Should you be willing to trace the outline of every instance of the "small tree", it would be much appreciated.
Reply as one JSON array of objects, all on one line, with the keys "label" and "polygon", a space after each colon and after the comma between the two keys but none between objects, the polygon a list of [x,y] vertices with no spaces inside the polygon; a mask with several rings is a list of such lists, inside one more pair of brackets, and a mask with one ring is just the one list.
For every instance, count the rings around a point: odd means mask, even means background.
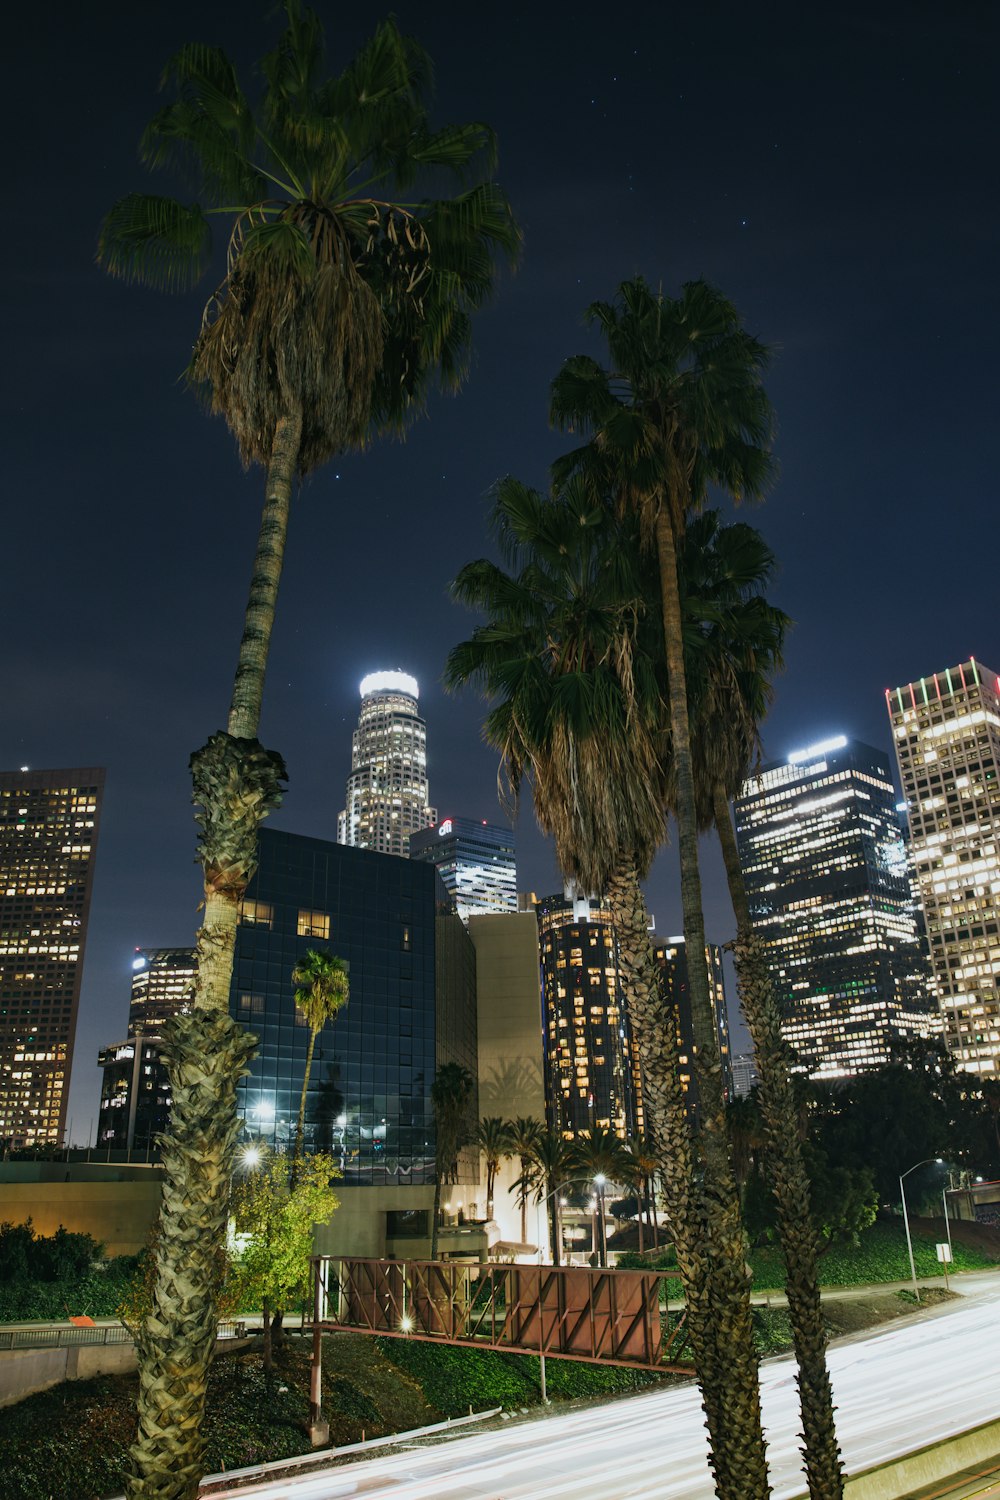
[{"label": "small tree", "polygon": [[310,1031],[297,1124],[294,1153],[291,1171],[291,1183],[293,1187],[298,1179],[303,1152],[306,1105],[316,1039],[326,1024],[334,1019],[349,1001],[349,983],[347,963],[327,950],[310,949],[295,967],[291,979],[295,987],[295,1004],[304,1016]]},{"label": "small tree", "polygon": [[507,1124],[498,1115],[481,1119],[478,1124],[473,1139],[485,1159],[486,1175],[486,1216],[489,1221],[493,1218],[496,1180],[501,1163],[512,1153]]},{"label": "small tree", "polygon": [[438,1067],[431,1089],[431,1099],[435,1123],[436,1155],[435,1188],[433,1211],[431,1259],[437,1259],[438,1229],[442,1183],[456,1183],[458,1153],[471,1137],[470,1106],[475,1092],[475,1081],[467,1069],[457,1063],[449,1062]]},{"label": "small tree", "polygon": [[285,1157],[266,1154],[259,1168],[236,1185],[231,1205],[237,1233],[246,1237],[236,1271],[236,1285],[242,1304],[248,1299],[261,1303],[264,1327],[264,1369],[269,1373],[272,1368],[271,1309],[283,1306],[307,1290],[314,1224],[327,1222],[340,1203],[330,1185],[340,1174],[331,1157],[316,1154],[300,1164],[297,1180],[293,1187]]}]

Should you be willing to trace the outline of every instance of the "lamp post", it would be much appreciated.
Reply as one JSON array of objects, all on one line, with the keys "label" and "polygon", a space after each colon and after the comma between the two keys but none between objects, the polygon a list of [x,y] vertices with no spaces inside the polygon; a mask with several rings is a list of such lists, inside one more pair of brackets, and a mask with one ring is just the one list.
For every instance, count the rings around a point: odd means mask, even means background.
[{"label": "lamp post", "polygon": [[600,1250],[599,1259],[602,1267],[606,1267],[607,1262],[606,1239],[604,1212],[604,1190],[607,1180],[605,1174],[598,1172],[592,1180],[597,1191],[597,1203],[600,1222]]},{"label": "lamp post", "polygon": [[920,1300],[916,1274],[904,1187],[904,1179],[918,1168],[931,1162],[942,1164],[942,1158],[928,1158],[920,1161],[900,1175],[899,1180],[901,1198],[912,1283],[915,1299],[919,1305]]}]

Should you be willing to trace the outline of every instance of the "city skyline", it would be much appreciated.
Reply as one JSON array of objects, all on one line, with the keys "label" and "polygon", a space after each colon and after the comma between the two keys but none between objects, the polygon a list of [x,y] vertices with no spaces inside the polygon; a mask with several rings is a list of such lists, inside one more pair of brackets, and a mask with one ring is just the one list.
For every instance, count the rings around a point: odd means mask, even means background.
[{"label": "city skyline", "polygon": [[[915,603],[912,585],[944,507],[954,533],[977,534],[994,484],[988,453],[996,298],[990,241],[998,206],[982,197],[989,170],[987,21],[947,17],[920,3],[876,17],[850,3],[829,17],[780,3],[762,19],[733,4],[711,15],[644,15],[641,37],[608,38],[604,8],[582,9],[571,36],[554,17],[507,18],[484,58],[446,14],[397,5],[401,24],[420,37],[437,63],[439,119],[487,118],[499,133],[501,177],[527,229],[523,265],[476,323],[473,375],[457,400],[434,400],[404,445],[383,444],[319,471],[294,509],[261,737],[288,760],[291,785],[273,827],[333,839],[361,675],[391,661],[418,678],[432,741],[430,772],[434,801],[495,822],[495,756],[479,741],[482,707],[473,695],[448,699],[438,683],[447,649],[469,631],[470,617],[447,601],[447,580],[484,552],[489,485],[508,470],[536,485],[567,441],[547,429],[547,385],[567,354],[600,348],[580,326],[584,308],[638,269],[669,290],[699,273],[718,283],[776,353],[768,387],[778,412],[781,479],[766,507],[751,515],[780,560],[773,598],[797,620],[764,739],[769,757],[840,732],[890,750],[883,691],[947,661],[998,659],[986,592],[966,588],[959,549],[939,549],[932,594]],[[11,80],[11,108],[36,119],[31,81],[48,62],[53,24],[62,36],[61,87],[74,120],[74,166],[57,205],[41,204],[36,257],[9,246],[7,327],[20,358],[5,371],[12,422],[9,486],[48,519],[27,528],[6,588],[10,622],[0,689],[6,711],[0,765],[109,767],[70,1114],[97,1112],[97,1049],[124,1031],[133,948],[191,943],[199,895],[186,759],[221,722],[236,651],[262,480],[242,473],[222,424],[208,420],[179,382],[209,286],[174,300],[108,281],[92,263],[98,221],[113,199],[145,182],[134,153],[167,56],[195,36],[232,47],[242,68],[272,40],[273,24],[228,0],[204,8],[182,0],[167,10],[150,7],[128,28],[66,5],[14,18],[14,42],[27,61]],[[522,887],[552,890],[560,880],[526,803],[516,827]],[[661,931],[680,928],[674,848],[665,849],[648,886]],[[707,937],[723,942],[733,929],[715,856],[706,866]],[[383,10],[367,4],[337,23],[334,62],[347,58]],[[58,112],[38,124],[37,147],[55,158],[65,126]],[[29,196],[28,155],[13,164],[15,192]],[[851,82],[851,127],[841,119],[845,78]],[[746,68],[760,84],[746,108]],[[530,125],[518,100],[535,101]]]}]

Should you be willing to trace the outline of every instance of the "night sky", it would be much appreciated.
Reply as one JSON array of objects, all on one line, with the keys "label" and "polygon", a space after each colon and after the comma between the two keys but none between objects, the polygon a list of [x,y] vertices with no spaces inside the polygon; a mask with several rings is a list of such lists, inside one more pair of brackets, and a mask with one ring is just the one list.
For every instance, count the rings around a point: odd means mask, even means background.
[{"label": "night sky", "polygon": [[[439,120],[485,119],[498,131],[501,179],[525,230],[523,262],[478,321],[473,374],[459,398],[436,399],[407,440],[329,465],[308,481],[294,510],[260,737],[286,756],[292,784],[274,826],[334,839],[364,672],[399,666],[420,679],[432,798],[441,813],[496,818],[495,755],[480,743],[478,701],[446,697],[438,683],[447,650],[474,622],[448,600],[448,581],[484,550],[489,486],[507,471],[539,486],[565,440],[547,430],[547,385],[565,356],[590,349],[582,311],[637,271],[670,292],[697,275],[717,282],[776,354],[768,385],[779,416],[780,482],[754,516],[782,563],[773,598],[797,620],[765,739],[771,756],[841,731],[891,749],[882,690],[972,655],[999,667],[994,561],[998,257],[996,63],[1000,24],[994,3],[699,4],[480,7],[399,2],[395,14],[436,60]],[[199,894],[186,759],[225,718],[261,498],[260,472],[244,474],[224,425],[205,416],[181,380],[209,285],[175,298],[110,281],[93,263],[101,213],[128,190],[171,191],[139,166],[136,149],[166,58],[188,39],[224,45],[245,79],[278,30],[267,0],[97,0],[16,8],[5,19],[6,189],[3,233],[5,492],[0,768],[106,765],[108,776],[70,1105],[74,1140],[85,1144],[100,1093],[96,1050],[125,1036],[132,948],[192,942]],[[333,67],[341,67],[384,9],[320,1]],[[527,806],[518,822],[520,887],[551,892],[559,879]],[[664,851],[648,886],[658,933],[680,929],[675,853]],[[715,856],[706,859],[708,936],[724,942],[732,931]]]}]

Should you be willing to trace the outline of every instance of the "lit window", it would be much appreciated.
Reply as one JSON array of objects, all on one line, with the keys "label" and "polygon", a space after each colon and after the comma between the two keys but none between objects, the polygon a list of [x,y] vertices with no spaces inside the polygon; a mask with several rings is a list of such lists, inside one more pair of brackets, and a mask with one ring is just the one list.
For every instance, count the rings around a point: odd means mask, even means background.
[{"label": "lit window", "polygon": [[270,929],[273,924],[273,906],[269,903],[249,899],[245,899],[241,902],[239,919],[243,924],[260,926]]},{"label": "lit window", "polygon": [[322,911],[300,909],[298,913],[297,930],[298,936],[328,940],[330,935],[330,916]]}]

